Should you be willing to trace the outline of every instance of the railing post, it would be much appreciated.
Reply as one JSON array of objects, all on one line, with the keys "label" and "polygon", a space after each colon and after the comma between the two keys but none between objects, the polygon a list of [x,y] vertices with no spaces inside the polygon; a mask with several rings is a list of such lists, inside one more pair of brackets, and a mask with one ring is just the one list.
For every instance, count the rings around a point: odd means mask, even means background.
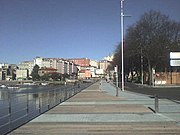
[{"label": "railing post", "polygon": [[54,105],[53,106],[57,105],[56,104],[56,89],[54,89]]},{"label": "railing post", "polygon": [[41,97],[39,95],[39,112],[41,115],[41,98],[40,100]]},{"label": "railing post", "polygon": [[65,88],[65,99],[64,100],[68,99],[67,98],[67,88]]},{"label": "railing post", "polygon": [[61,97],[62,99],[61,92],[61,88],[59,88],[59,101],[61,104]]},{"label": "railing post", "polygon": [[9,90],[9,100],[8,98],[9,103],[9,107],[8,111],[9,115],[9,131],[11,131],[11,94]]},{"label": "railing post", "polygon": [[159,111],[159,104],[158,97],[159,96],[155,95],[155,113],[158,113]]},{"label": "railing post", "polygon": [[48,92],[48,111],[50,108],[50,98],[49,89]]},{"label": "railing post", "polygon": [[29,94],[27,92],[27,121],[28,121],[29,109]]}]

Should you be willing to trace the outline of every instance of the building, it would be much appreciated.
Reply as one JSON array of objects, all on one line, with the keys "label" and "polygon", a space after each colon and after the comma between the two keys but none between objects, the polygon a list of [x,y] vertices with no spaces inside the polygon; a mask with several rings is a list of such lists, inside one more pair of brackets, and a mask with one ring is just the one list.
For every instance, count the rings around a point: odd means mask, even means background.
[{"label": "building", "polygon": [[20,63],[19,63],[18,67],[20,68],[18,69],[26,69],[30,72],[28,73],[31,74],[34,67],[34,62],[32,61],[24,61]]},{"label": "building", "polygon": [[90,60],[90,66],[92,66],[98,68],[99,66],[98,62],[94,60]]},{"label": "building", "polygon": [[0,63],[0,67],[1,71],[0,69],[1,74],[0,72],[1,76],[0,80],[6,80],[6,79],[8,72],[9,64],[5,63]]},{"label": "building", "polygon": [[1,76],[0,74],[0,80],[15,80],[15,70],[17,69],[17,65],[15,64],[6,64],[8,63],[2,64],[1,62],[0,67],[1,71],[0,69],[1,74],[0,72]]},{"label": "building", "polygon": [[41,57],[37,57],[35,58],[34,59],[34,66],[37,65],[41,68],[42,66],[43,68],[43,58]]},{"label": "building", "polygon": [[99,76],[101,76],[105,74],[104,70],[102,69],[96,69],[96,73],[95,74]]},{"label": "building", "polygon": [[99,69],[103,69],[105,73],[107,70],[109,65],[110,67],[111,63],[110,62],[106,60],[103,60],[99,62]]},{"label": "building", "polygon": [[71,61],[62,59],[63,58],[48,58],[36,57],[34,60],[34,65],[36,65],[36,64],[41,68],[45,67],[48,68],[52,68],[57,69],[57,72],[62,74],[66,74],[70,75],[78,73],[78,71],[77,64],[75,64]]},{"label": "building", "polygon": [[0,68],[0,82],[2,80],[3,76],[2,72],[2,68]]},{"label": "building", "polygon": [[64,74],[65,73],[64,69],[64,65],[65,61],[61,59],[60,58],[57,62],[56,67],[58,73]]},{"label": "building", "polygon": [[87,70],[91,72],[91,78],[97,77],[96,74],[96,72],[97,68],[93,66],[86,66],[88,67],[84,66],[80,68],[80,72],[82,70]]},{"label": "building", "polygon": [[76,58],[74,59],[68,59],[68,61],[72,62],[77,65],[82,66],[90,66],[90,59],[84,58]]},{"label": "building", "polygon": [[76,74],[77,74],[79,70],[78,65],[77,65],[73,63],[73,73]]},{"label": "building", "polygon": [[91,78],[91,71],[90,70],[82,69],[84,70],[80,70],[79,73],[79,79],[87,79]]},{"label": "building", "polygon": [[27,80],[29,76],[29,74],[28,69],[17,69],[16,72],[16,80]]},{"label": "building", "polygon": [[51,68],[47,68],[46,67],[39,69],[38,73],[39,75],[40,76],[44,76],[42,75],[48,74],[57,73],[57,69]]},{"label": "building", "polygon": [[7,69],[9,66],[9,64],[5,63],[0,63],[0,68],[3,69]]}]

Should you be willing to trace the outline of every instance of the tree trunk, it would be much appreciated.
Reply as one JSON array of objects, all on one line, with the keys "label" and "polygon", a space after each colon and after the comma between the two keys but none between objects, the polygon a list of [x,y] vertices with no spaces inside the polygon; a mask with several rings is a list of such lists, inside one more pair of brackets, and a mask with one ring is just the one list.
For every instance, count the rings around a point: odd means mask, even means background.
[{"label": "tree trunk", "polygon": [[152,67],[149,59],[148,62],[148,70],[149,72],[148,77],[149,85],[152,85]]},{"label": "tree trunk", "polygon": [[134,77],[132,67],[131,70],[131,83],[134,79]]}]

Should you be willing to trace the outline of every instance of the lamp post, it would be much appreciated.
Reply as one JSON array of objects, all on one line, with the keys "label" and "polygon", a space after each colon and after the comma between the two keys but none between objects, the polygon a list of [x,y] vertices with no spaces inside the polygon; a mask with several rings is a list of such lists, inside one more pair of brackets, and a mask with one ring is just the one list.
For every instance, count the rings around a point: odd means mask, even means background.
[{"label": "lamp post", "polygon": [[121,0],[121,40],[122,46],[121,44],[122,58],[121,56],[122,60],[122,65],[121,63],[122,67],[121,69],[122,69],[121,73],[122,71],[121,75],[122,73],[122,91],[124,91],[124,17],[132,17],[129,15],[124,15],[123,10],[123,4],[124,0]]},{"label": "lamp post", "polygon": [[122,71],[121,76],[122,74],[122,80],[121,78],[122,82],[122,91],[124,91],[124,19],[123,8],[123,4],[124,0],[121,0],[121,44],[122,42],[121,47],[121,52],[122,50],[121,54],[122,52],[122,58],[121,56],[122,60],[122,65],[121,63],[122,67],[121,69],[122,69],[121,73]]},{"label": "lamp post", "polygon": [[144,73],[142,72],[144,72],[143,69],[143,59],[142,50],[142,46],[141,49],[141,82],[142,86],[144,83],[143,79],[144,77]]}]

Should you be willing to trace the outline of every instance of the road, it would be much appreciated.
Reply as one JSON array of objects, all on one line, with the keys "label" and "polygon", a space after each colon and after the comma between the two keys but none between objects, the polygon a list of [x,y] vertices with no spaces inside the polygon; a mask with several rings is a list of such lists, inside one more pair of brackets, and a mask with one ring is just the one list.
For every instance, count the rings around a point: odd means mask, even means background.
[{"label": "road", "polygon": [[126,90],[138,93],[140,93],[153,96],[156,95],[161,98],[165,98],[173,100],[177,100],[180,101],[180,87],[149,87],[140,85],[136,85],[132,83],[126,83],[125,86]]}]

